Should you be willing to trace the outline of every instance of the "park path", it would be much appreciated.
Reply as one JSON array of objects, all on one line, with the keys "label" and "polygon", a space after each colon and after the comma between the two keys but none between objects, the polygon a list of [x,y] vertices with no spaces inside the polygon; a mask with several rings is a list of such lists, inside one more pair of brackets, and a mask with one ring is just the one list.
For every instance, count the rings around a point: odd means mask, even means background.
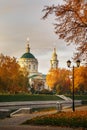
[{"label": "park path", "polygon": [[36,112],[29,114],[18,114],[10,118],[0,119],[0,126],[9,125],[17,125],[21,124],[25,121],[34,117],[44,115],[51,113],[53,113],[58,112],[56,110],[54,111],[49,112],[51,111],[48,112]]},{"label": "park path", "polygon": [[1,125],[0,130],[87,130],[87,129],[77,128],[72,128],[64,127],[60,127],[46,126],[33,126],[27,125],[29,126],[25,125],[27,126],[22,125],[24,126],[4,126],[2,127]]},{"label": "park path", "polygon": [[[37,116],[44,115],[51,113],[55,113],[57,111],[55,110],[56,111],[42,112],[37,112],[29,114],[23,114],[17,115],[13,117],[10,118],[0,119],[0,130],[87,130],[87,128],[84,129],[80,128],[82,129],[79,128],[75,128],[77,129],[73,128],[75,129],[71,128],[65,128],[59,127],[45,126],[37,126],[23,125],[19,125],[22,123],[27,120]],[[87,110],[87,106],[81,106],[83,107],[78,107],[75,109],[82,110]],[[72,111],[72,109],[65,109],[65,111]]]}]

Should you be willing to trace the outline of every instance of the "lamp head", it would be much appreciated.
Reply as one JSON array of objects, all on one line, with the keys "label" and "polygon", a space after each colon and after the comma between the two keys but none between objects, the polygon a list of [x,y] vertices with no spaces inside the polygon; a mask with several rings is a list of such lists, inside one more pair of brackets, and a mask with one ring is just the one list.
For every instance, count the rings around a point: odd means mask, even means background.
[{"label": "lamp head", "polygon": [[78,68],[80,65],[80,60],[78,60],[76,62]]},{"label": "lamp head", "polygon": [[71,61],[69,59],[67,62],[67,66],[70,67],[71,65]]}]

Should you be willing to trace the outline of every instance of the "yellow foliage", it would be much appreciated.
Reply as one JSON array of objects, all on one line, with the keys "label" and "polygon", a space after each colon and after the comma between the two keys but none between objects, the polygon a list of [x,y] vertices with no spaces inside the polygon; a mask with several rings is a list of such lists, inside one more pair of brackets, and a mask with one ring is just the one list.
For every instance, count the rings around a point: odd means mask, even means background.
[{"label": "yellow foliage", "polygon": [[80,67],[77,69],[75,69],[75,77],[74,75],[75,79],[75,88],[78,89],[79,89],[80,84],[81,85],[84,86],[84,89],[87,90],[87,67],[82,67],[84,66]]},{"label": "yellow foliage", "polygon": [[87,65],[87,0],[64,0],[64,2],[62,4],[58,5],[44,6],[46,7],[42,10],[45,12],[45,16],[44,14],[43,19],[47,18],[50,15],[48,14],[53,14],[54,12],[55,26],[55,32],[58,36],[58,38],[63,39],[67,42],[72,44],[73,42],[76,46],[77,52],[78,52],[78,56],[77,57],[77,53],[75,53],[74,57],[76,60],[79,56],[79,58],[83,60],[83,58],[85,62]]},{"label": "yellow foliage", "polygon": [[53,89],[58,82],[59,74],[59,70],[57,69],[50,69],[46,77],[46,81],[47,85],[51,88],[49,89]]}]

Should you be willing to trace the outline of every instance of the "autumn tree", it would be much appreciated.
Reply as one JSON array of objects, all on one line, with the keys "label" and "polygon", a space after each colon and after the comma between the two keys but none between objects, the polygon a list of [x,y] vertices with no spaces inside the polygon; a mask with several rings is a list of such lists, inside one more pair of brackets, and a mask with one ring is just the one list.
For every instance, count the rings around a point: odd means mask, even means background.
[{"label": "autumn tree", "polygon": [[74,78],[75,76],[74,82],[75,80],[75,91],[80,93],[84,93],[87,92],[87,72],[86,74],[87,70],[87,67],[82,67],[84,66],[80,67],[77,69],[75,69],[75,75]]},{"label": "autumn tree", "polygon": [[55,16],[56,23],[54,24],[55,28],[55,32],[59,37],[60,39],[64,39],[66,42],[75,44],[77,47],[77,51],[75,55],[75,58],[73,59],[79,58],[84,60],[87,65],[87,1],[85,0],[64,0],[63,4],[61,5],[54,6],[56,5],[49,6],[45,6],[43,10],[44,12],[45,10],[45,16],[44,14],[43,19],[48,18],[46,17],[50,14],[53,14],[54,12]]},{"label": "autumn tree", "polygon": [[57,69],[50,69],[46,77],[46,82],[49,87],[49,89],[52,89],[50,90],[55,89],[53,88],[57,85],[59,77],[59,70]]},{"label": "autumn tree", "polygon": [[27,91],[28,83],[28,79],[27,75],[24,75],[20,68],[20,67],[17,62],[15,58],[14,57],[12,58],[8,56],[4,56],[2,53],[0,56],[0,92],[7,92],[12,93]]},{"label": "autumn tree", "polygon": [[59,72],[59,76],[57,84],[55,88],[57,93],[60,94],[64,94],[72,92],[71,91],[71,83],[72,85],[70,77],[71,72],[69,70],[63,69],[59,69],[60,71]]},{"label": "autumn tree", "polygon": [[33,93],[39,93],[42,89],[43,91],[44,85],[44,81],[41,79],[36,78],[34,79],[33,77],[33,86],[31,88],[31,92],[33,89]]},{"label": "autumn tree", "polygon": [[70,90],[71,85],[71,81],[69,77],[69,73],[70,73],[68,70],[64,69],[56,68],[58,69],[50,69],[46,77],[46,82],[50,89],[52,90],[56,90],[56,92],[60,94],[61,93],[66,94],[64,93],[69,93],[71,89]]}]

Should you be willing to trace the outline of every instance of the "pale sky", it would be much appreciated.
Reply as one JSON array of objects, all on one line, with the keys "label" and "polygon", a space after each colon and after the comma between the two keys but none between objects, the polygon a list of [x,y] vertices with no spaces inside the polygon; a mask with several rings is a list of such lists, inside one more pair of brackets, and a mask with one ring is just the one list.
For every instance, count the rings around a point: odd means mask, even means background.
[{"label": "pale sky", "polygon": [[73,54],[74,48],[72,45],[68,46],[65,44],[67,43],[62,40],[59,40],[57,35],[54,32],[54,28],[53,23],[55,22],[53,19],[53,15],[51,16],[49,16],[49,18],[45,20],[42,20],[42,16],[45,14],[42,11],[45,5],[50,5],[59,3],[62,3],[62,0],[61,1],[59,0],[0,0],[0,53],[3,53],[4,55],[8,55],[12,57],[20,58],[21,57],[24,52],[25,54],[26,40],[28,36],[30,40],[30,44],[31,52],[38,60],[39,64],[38,68],[39,72],[45,73],[45,74],[49,71],[50,67],[50,60],[52,55],[53,49],[55,46],[58,55],[59,65],[59,67],[64,68],[66,68],[66,61],[72,58]]}]

